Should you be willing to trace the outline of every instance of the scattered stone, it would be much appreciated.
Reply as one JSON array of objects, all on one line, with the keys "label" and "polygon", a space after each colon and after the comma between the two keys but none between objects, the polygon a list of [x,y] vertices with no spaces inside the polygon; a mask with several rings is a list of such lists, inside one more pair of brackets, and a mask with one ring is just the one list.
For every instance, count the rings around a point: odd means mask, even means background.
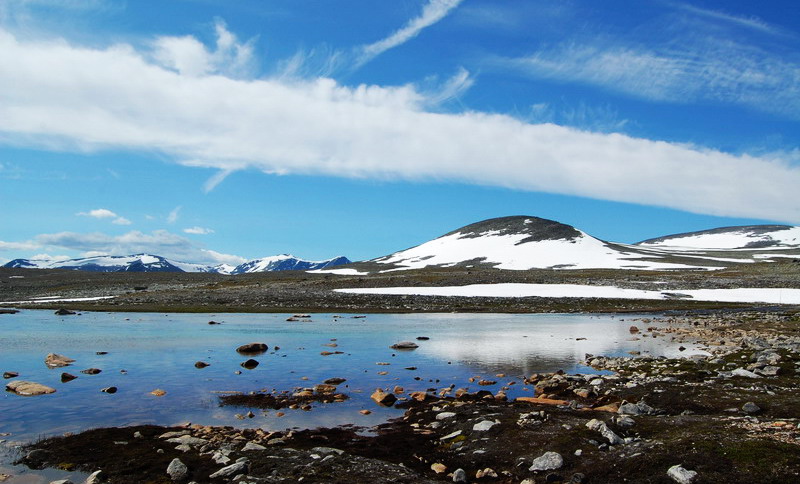
[{"label": "scattered stone", "polygon": [[463,432],[461,430],[457,430],[440,438],[441,441],[444,441],[452,439],[462,435]]},{"label": "scattered stone", "polygon": [[259,364],[258,360],[253,359],[249,359],[239,365],[243,367],[244,368],[250,370],[256,368]]},{"label": "scattered stone", "polygon": [[363,409],[358,412],[364,415],[368,415],[372,413],[370,410],[366,409]]},{"label": "scattered stone", "polygon": [[736,368],[730,373],[734,376],[738,376],[755,379],[760,378],[762,377],[754,373],[743,368]]},{"label": "scattered stone", "polygon": [[541,456],[534,459],[530,468],[529,471],[537,471],[556,470],[562,467],[564,462],[562,456],[556,452],[548,451]]},{"label": "scattered stone", "polygon": [[408,341],[404,341],[400,342],[390,346],[391,349],[400,350],[412,350],[418,348],[418,346],[416,343]]},{"label": "scattered stone", "polygon": [[48,367],[52,368],[68,366],[76,361],[73,359],[59,354],[49,353],[45,359],[45,363]]},{"label": "scattered stone", "polygon": [[621,405],[618,410],[618,413],[622,415],[651,415],[656,413],[656,410],[648,405],[642,401],[640,401],[635,404],[626,402]]},{"label": "scattered stone", "polygon": [[242,452],[253,451],[261,451],[266,450],[266,447],[253,442],[249,442],[242,448]]},{"label": "scattered stone", "polygon": [[638,327],[636,326],[630,326],[629,328],[629,332],[632,334],[639,333],[640,331]]},{"label": "scattered stone", "polygon": [[446,472],[447,468],[444,464],[440,463],[433,463],[435,464],[431,464],[430,468],[437,474],[441,474],[445,472]]},{"label": "scattered stone", "polygon": [[171,461],[166,470],[166,472],[170,477],[174,481],[178,482],[186,479],[188,472],[188,467],[177,458],[176,458]]},{"label": "scattered stone", "polygon": [[241,354],[251,355],[261,354],[265,353],[268,349],[268,345],[262,343],[256,342],[254,343],[250,343],[239,346],[236,351]]},{"label": "scattered stone", "polygon": [[118,389],[114,386],[109,386],[111,387],[106,387],[101,389],[101,392],[112,394],[116,393]]},{"label": "scattered stone", "polygon": [[586,423],[586,427],[592,430],[600,432],[603,437],[607,439],[610,445],[616,445],[623,444],[625,441],[610,429],[608,427],[606,423],[601,421],[597,419],[593,419]]},{"label": "scattered stone", "polygon": [[19,380],[15,380],[6,384],[6,390],[10,391],[22,396],[34,396],[55,393],[56,389],[34,382]]},{"label": "scattered stone", "polygon": [[473,431],[487,431],[497,424],[496,422],[488,420],[484,420],[482,421],[477,423],[473,425]]},{"label": "scattered stone", "polygon": [[744,412],[748,414],[755,414],[760,412],[761,408],[753,402],[746,402],[741,408],[743,412]]},{"label": "scattered stone", "polygon": [[424,336],[419,336],[415,338],[420,341],[425,341],[430,340],[430,337]]},{"label": "scattered stone", "polygon": [[151,390],[150,394],[157,397],[161,397],[166,395],[168,393],[167,392],[161,389],[156,389],[152,391]]},{"label": "scattered stone", "polygon": [[99,356],[103,355],[107,355],[109,353],[106,351],[97,351],[95,354]]},{"label": "scattered stone", "polygon": [[77,378],[79,378],[78,377],[69,373],[63,372],[60,378],[62,383],[65,383],[73,380]]},{"label": "scattered stone", "polygon": [[59,480],[51,481],[50,484],[75,484],[74,482],[69,479],[63,479]]},{"label": "scattered stone", "polygon": [[476,473],[476,479],[481,479],[485,477],[496,478],[498,477],[498,475],[493,469],[489,468],[486,468],[482,470],[478,470]]},{"label": "scattered stone", "polygon": [[199,369],[201,369],[210,366],[210,364],[206,362],[202,361],[198,361],[194,363],[194,366]]},{"label": "scattered stone", "polygon": [[103,472],[102,470],[98,470],[89,475],[86,479],[83,484],[101,484],[103,481]]},{"label": "scattered stone", "polygon": [[19,376],[19,373],[17,372],[9,371],[3,373],[3,377],[4,379],[8,379],[15,378]]},{"label": "scattered stone", "polygon": [[60,308],[53,313],[56,315],[62,316],[65,315],[74,315],[77,313],[76,312],[62,308]]},{"label": "scattered stone", "polygon": [[454,470],[452,481],[455,483],[467,483],[467,479],[466,472],[461,468]]},{"label": "scattered stone", "polygon": [[87,368],[89,369],[81,370],[81,374],[82,373],[90,375],[95,375],[101,373],[102,371],[101,369],[93,368]]},{"label": "scattered stone", "polygon": [[395,403],[397,399],[395,395],[391,393],[386,392],[381,389],[376,389],[376,391],[371,395],[371,399],[380,405],[390,407]]},{"label": "scattered stone", "polygon": [[215,479],[221,477],[225,477],[234,476],[241,473],[245,473],[249,465],[248,461],[241,461],[227,466],[215,472],[208,477],[211,479]]},{"label": "scattered stone", "polygon": [[338,385],[347,381],[345,378],[335,377],[324,380],[324,383],[330,385]]},{"label": "scattered stone", "polygon": [[676,482],[680,484],[690,484],[695,481],[698,475],[697,471],[688,470],[679,465],[676,465],[669,468],[666,474]]},{"label": "scattered stone", "polygon": [[335,385],[329,384],[318,384],[313,387],[314,392],[322,394],[328,394],[336,392],[337,388]]},{"label": "scattered stone", "polygon": [[435,417],[437,421],[455,417],[457,413],[451,412],[440,412]]},{"label": "scattered stone", "polygon": [[207,323],[210,325],[219,325],[222,323],[212,320]]}]

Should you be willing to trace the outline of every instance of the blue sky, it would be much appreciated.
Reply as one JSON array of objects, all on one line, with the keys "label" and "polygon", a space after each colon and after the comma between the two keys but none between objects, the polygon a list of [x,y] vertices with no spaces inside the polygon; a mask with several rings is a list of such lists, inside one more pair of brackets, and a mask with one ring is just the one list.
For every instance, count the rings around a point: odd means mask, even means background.
[{"label": "blue sky", "polygon": [[632,242],[667,234],[731,225],[762,223],[800,223],[800,8],[795,1],[659,1],[523,0],[272,1],[174,0],[3,0],[0,9],[0,261],[43,255],[64,257],[149,252],[189,262],[230,263],[285,252],[316,260],[343,254],[355,260],[376,257],[417,244],[463,225],[491,217],[524,214],[559,220],[606,240]]}]

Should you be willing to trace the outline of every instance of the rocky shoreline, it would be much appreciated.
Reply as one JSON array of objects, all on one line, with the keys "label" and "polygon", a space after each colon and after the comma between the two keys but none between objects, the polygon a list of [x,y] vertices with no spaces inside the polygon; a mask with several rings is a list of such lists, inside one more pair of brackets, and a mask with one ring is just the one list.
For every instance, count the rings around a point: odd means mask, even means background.
[{"label": "rocky shoreline", "polygon": [[132,483],[151,482],[253,482],[562,482],[566,483],[669,482],[797,482],[800,475],[800,320],[795,312],[745,312],[631,320],[631,338],[666,338],[702,342],[710,354],[679,359],[587,355],[586,363],[606,374],[572,375],[560,373],[529,375],[520,382],[497,375],[505,389],[514,384],[536,388],[536,396],[508,400],[503,390],[470,392],[452,386],[414,395],[399,394],[399,404],[407,408],[403,417],[368,430],[352,427],[277,432],[196,425],[168,428],[153,426],[99,429],[42,440],[25,448],[21,462],[31,467],[57,467],[95,473],[88,482]]}]

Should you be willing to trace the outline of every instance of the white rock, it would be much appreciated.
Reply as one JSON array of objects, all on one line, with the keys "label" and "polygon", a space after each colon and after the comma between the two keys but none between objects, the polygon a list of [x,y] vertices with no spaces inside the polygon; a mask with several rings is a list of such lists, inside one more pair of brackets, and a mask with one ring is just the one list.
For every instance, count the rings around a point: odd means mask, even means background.
[{"label": "white rock", "polygon": [[178,458],[174,458],[169,464],[166,471],[167,473],[173,481],[181,481],[185,479],[188,473],[188,469],[186,465],[181,462]]},{"label": "white rock", "polygon": [[755,379],[760,378],[762,377],[754,373],[743,368],[736,368],[730,373],[735,376],[740,376],[748,378],[752,378]]},{"label": "white rock", "polygon": [[449,418],[455,417],[456,415],[455,413],[451,412],[442,412],[436,415],[436,420],[443,420]]},{"label": "white rock", "polygon": [[84,482],[84,484],[99,484],[102,482],[101,478],[102,470],[98,470],[89,475]]},{"label": "white rock", "polygon": [[490,430],[493,426],[497,424],[497,423],[492,421],[486,420],[481,421],[481,422],[474,424],[473,429],[473,431],[486,431]]},{"label": "white rock", "polygon": [[219,477],[226,477],[235,475],[241,473],[245,472],[248,466],[248,461],[237,461],[237,462],[228,466],[222,468],[209,476],[212,480]]},{"label": "white rock", "polygon": [[550,451],[543,454],[543,455],[534,459],[530,468],[529,471],[536,471],[555,470],[561,468],[563,465],[563,459],[561,455],[555,452]]},{"label": "white rock", "polygon": [[248,442],[242,449],[243,453],[245,451],[259,451],[266,450],[266,447],[260,445],[253,442]]},{"label": "white rock", "polygon": [[690,484],[696,479],[698,474],[696,471],[688,470],[679,465],[676,465],[669,468],[666,474],[676,482],[680,484]]}]

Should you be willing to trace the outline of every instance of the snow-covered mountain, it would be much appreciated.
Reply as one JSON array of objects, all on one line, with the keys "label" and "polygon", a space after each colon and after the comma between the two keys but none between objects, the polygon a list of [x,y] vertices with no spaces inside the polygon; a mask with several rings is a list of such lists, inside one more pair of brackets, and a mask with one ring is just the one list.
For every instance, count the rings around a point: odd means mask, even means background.
[{"label": "snow-covered mountain", "polygon": [[350,263],[351,261],[342,256],[322,261],[309,261],[297,258],[289,254],[281,254],[281,255],[262,258],[249,261],[238,266],[229,273],[234,274],[239,274],[270,271],[299,270],[317,270]]},{"label": "snow-covered mountain", "polygon": [[17,268],[64,269],[103,272],[200,272],[227,274],[237,274],[272,271],[320,269],[351,262],[345,257],[339,257],[323,261],[307,261],[288,255],[283,255],[258,259],[244,263],[238,266],[223,264],[212,266],[174,261],[160,256],[147,254],[137,254],[126,256],[102,256],[72,259],[16,259],[7,263],[2,267]]},{"label": "snow-covered mountain", "polygon": [[794,248],[800,247],[800,227],[783,225],[756,225],[754,226],[742,226],[724,227],[702,231],[678,234],[645,240],[636,244],[641,247],[668,247],[675,250],[748,249],[781,248],[785,247]]},{"label": "snow-covered mountain", "polygon": [[171,261],[160,256],[145,254],[136,254],[127,256],[102,256],[72,259],[16,259],[7,263],[2,267],[23,268],[54,269],[66,269],[101,272],[199,272],[202,266]]},{"label": "snow-covered mountain", "polygon": [[[684,234],[656,239],[633,245],[603,241],[571,226],[550,220],[527,216],[513,216],[487,220],[466,226],[415,247],[369,261],[361,267],[382,272],[396,270],[417,269],[432,266],[446,267],[487,265],[500,269],[521,270],[541,268],[564,269],[621,269],[664,270],[679,269],[706,270],[717,269],[736,263],[750,263],[772,257],[797,255],[756,254],[758,248],[773,243],[788,248],[800,238],[800,227],[770,226],[747,227],[738,237],[746,242],[729,243],[728,247],[749,247],[751,252],[720,256],[719,251],[679,250],[672,247],[673,236],[684,243],[694,242],[696,234]],[[726,234],[739,233],[728,227]]]}]

